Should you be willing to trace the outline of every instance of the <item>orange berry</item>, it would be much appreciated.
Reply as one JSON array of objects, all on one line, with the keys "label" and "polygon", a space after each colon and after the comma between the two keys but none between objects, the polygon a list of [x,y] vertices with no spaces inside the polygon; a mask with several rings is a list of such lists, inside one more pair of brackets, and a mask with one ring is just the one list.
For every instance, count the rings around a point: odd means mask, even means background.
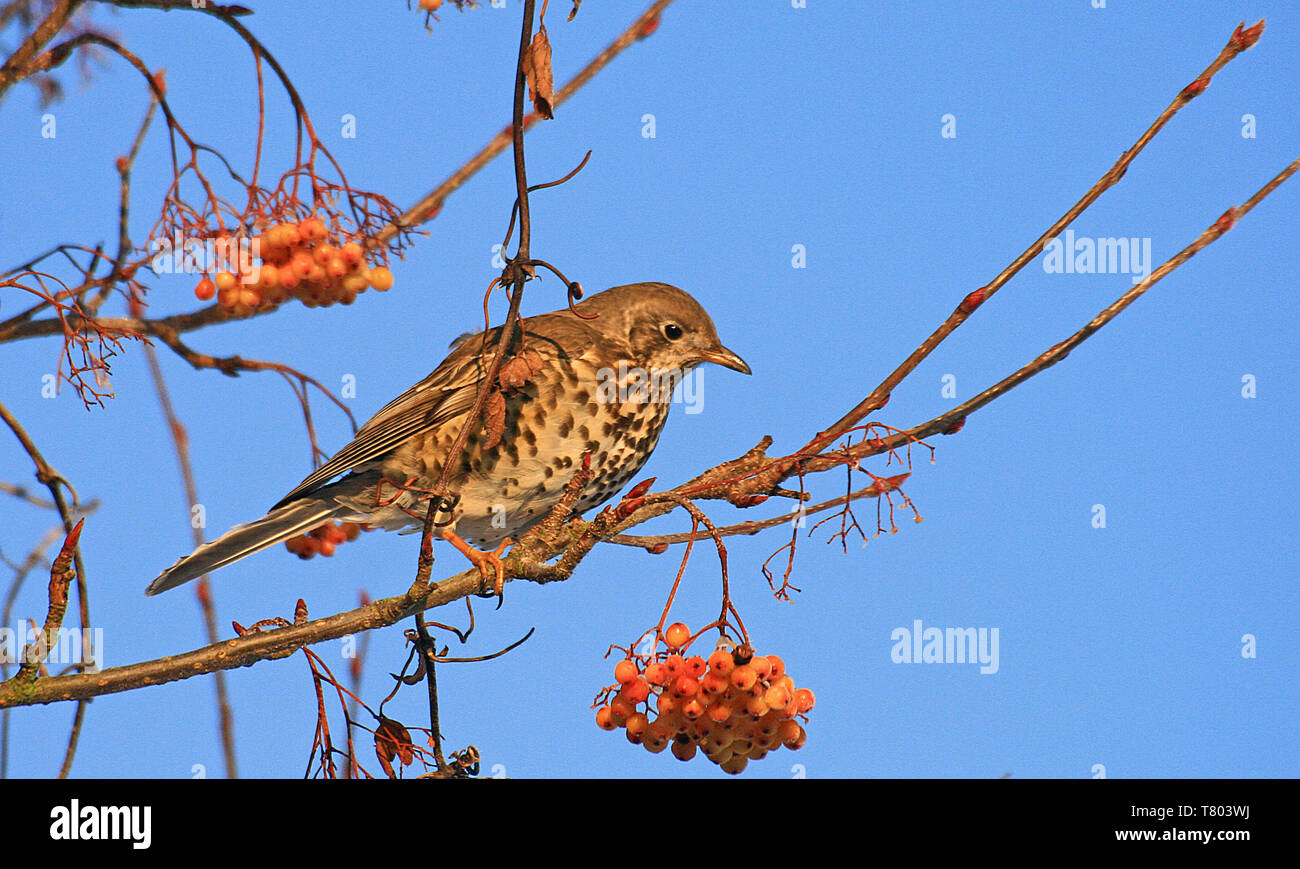
[{"label": "orange berry", "polygon": [[640,743],[645,735],[648,727],[648,718],[642,713],[637,712],[628,717],[626,724],[627,738],[634,744]]},{"label": "orange berry", "polygon": [[661,716],[671,716],[676,710],[679,702],[668,692],[666,691],[656,696],[656,708]]},{"label": "orange berry", "polygon": [[639,673],[636,663],[630,659],[623,659],[618,662],[615,667],[614,674],[617,681],[622,684],[630,683],[638,677]]},{"label": "orange berry", "polygon": [[747,664],[738,666],[730,673],[730,681],[733,686],[746,692],[754,686],[758,678],[754,668]]},{"label": "orange berry", "polygon": [[703,658],[699,656],[693,656],[685,660],[686,673],[696,679],[704,675],[707,669],[707,664]]},{"label": "orange berry", "polygon": [[788,746],[797,740],[802,728],[800,724],[796,721],[788,719],[780,722],[778,729],[777,736],[782,743]]},{"label": "orange berry", "polygon": [[693,742],[683,742],[674,740],[671,749],[673,755],[682,761],[689,761],[695,757],[697,750],[697,745]]},{"label": "orange berry", "polygon": [[600,728],[608,731],[615,729],[617,725],[613,722],[611,706],[602,706],[597,710],[596,717],[596,723]]},{"label": "orange berry", "polygon": [[761,680],[767,679],[771,673],[771,665],[766,657],[755,655],[748,664],[755,672],[758,679]]},{"label": "orange berry", "polygon": [[197,284],[194,291],[196,297],[201,301],[209,301],[216,295],[216,287],[212,280],[205,276]]},{"label": "orange berry", "polygon": [[789,691],[783,685],[775,685],[768,688],[764,695],[764,700],[771,709],[783,710],[790,703],[792,698]]},{"label": "orange berry", "polygon": [[318,264],[325,265],[333,258],[338,255],[337,249],[325,241],[315,246],[312,252],[312,257]]},{"label": "orange berry", "polygon": [[807,713],[814,707],[815,699],[813,692],[809,689],[801,688],[794,691],[794,696],[798,706],[798,712],[803,713]]},{"label": "orange berry", "polygon": [[767,655],[766,657],[771,668],[770,679],[774,680],[781,679],[786,673],[784,660],[775,655]]},{"label": "orange berry", "polygon": [[300,250],[293,255],[290,262],[293,271],[299,279],[307,280],[316,264],[308,252]]},{"label": "orange berry", "polygon": [[728,688],[730,683],[727,678],[715,671],[710,670],[703,675],[700,680],[700,689],[703,694],[710,697],[724,694]]},{"label": "orange berry", "polygon": [[275,268],[277,275],[277,279],[278,285],[286,290],[292,290],[297,287],[299,281],[299,277],[292,265],[288,264],[276,267],[268,266],[263,266],[264,270]]},{"label": "orange berry", "polygon": [[344,261],[340,256],[334,255],[325,264],[326,273],[331,277],[337,279],[342,278],[349,273],[348,267]]},{"label": "orange berry", "polygon": [[664,661],[664,666],[669,679],[675,679],[685,674],[685,661],[683,657],[677,654],[672,654]]},{"label": "orange berry", "polygon": [[748,763],[748,757],[743,754],[734,754],[731,758],[720,764],[720,768],[725,772],[732,775],[737,775],[744,771]]},{"label": "orange berry", "polygon": [[681,707],[682,714],[690,721],[695,721],[704,716],[706,709],[699,699],[693,697],[685,700]]},{"label": "orange berry", "polygon": [[328,231],[323,221],[316,217],[309,217],[298,224],[298,231],[303,241],[310,242],[316,242],[324,240],[328,236]]},{"label": "orange berry", "polygon": [[340,254],[345,262],[350,265],[356,265],[361,262],[364,255],[364,248],[359,244],[355,242],[348,242],[340,248]]},{"label": "orange berry", "polygon": [[689,641],[691,635],[689,627],[682,623],[678,622],[670,625],[665,631],[664,638],[669,648],[674,650],[679,649]]},{"label": "orange berry", "polygon": [[633,705],[624,698],[616,696],[610,704],[611,711],[614,723],[619,726],[623,726],[631,715],[635,713]]},{"label": "orange berry", "polygon": [[719,750],[708,758],[719,766],[730,762],[734,759],[735,755],[732,749],[730,747]]},{"label": "orange berry", "polygon": [[632,681],[624,684],[619,694],[634,705],[644,702],[648,697],[650,692],[649,685],[643,678],[638,677]]},{"label": "orange berry", "polygon": [[319,550],[321,555],[326,556],[332,556],[335,552],[336,548],[336,544],[329,540],[323,540],[319,542]]},{"label": "orange berry", "polygon": [[648,664],[644,672],[646,679],[653,685],[660,686],[665,684],[669,677],[667,669],[664,663],[660,662],[653,662]]},{"label": "orange berry", "polygon": [[370,287],[364,276],[357,273],[352,273],[344,276],[341,282],[342,289],[347,292],[358,294],[364,291]]},{"label": "orange berry", "polygon": [[260,253],[263,265],[279,265],[285,263],[288,259],[291,253],[290,249],[286,247],[268,247],[263,244]]},{"label": "orange berry", "polygon": [[681,675],[672,684],[672,691],[673,695],[679,698],[694,698],[699,691],[700,685],[697,680],[687,675]]},{"label": "orange berry", "polygon": [[256,287],[260,290],[266,290],[278,288],[279,283],[279,271],[275,266],[264,266],[257,270],[257,275],[256,279],[252,285]]},{"label": "orange berry", "polygon": [[214,277],[214,282],[218,291],[228,291],[235,288],[239,282],[236,275],[228,271],[219,271]]},{"label": "orange berry", "polygon": [[752,716],[756,718],[767,714],[771,710],[763,694],[756,694],[748,697],[745,701],[745,710]]},{"label": "orange berry", "polygon": [[393,275],[387,267],[379,266],[370,270],[369,283],[375,289],[382,292],[391,288],[394,282]]},{"label": "orange berry", "polygon": [[732,714],[731,708],[727,703],[719,701],[714,703],[709,706],[708,711],[709,718],[713,721],[719,723],[724,722],[730,718]]},{"label": "orange berry", "polygon": [[708,660],[709,669],[723,676],[727,676],[735,667],[734,659],[731,653],[725,649],[717,649],[710,656]]}]

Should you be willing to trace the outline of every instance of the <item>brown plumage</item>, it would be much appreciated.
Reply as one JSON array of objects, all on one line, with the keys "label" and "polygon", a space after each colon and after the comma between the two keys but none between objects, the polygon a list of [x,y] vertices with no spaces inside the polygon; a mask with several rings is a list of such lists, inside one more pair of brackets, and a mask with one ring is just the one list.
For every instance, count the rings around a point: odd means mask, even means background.
[{"label": "brown plumage", "polygon": [[[663,283],[641,283],[616,287],[594,295],[574,306],[587,320],[566,309],[524,319],[522,343],[516,338],[515,351],[541,363],[523,384],[506,391],[498,440],[481,422],[472,433],[448,481],[460,499],[451,514],[438,516],[440,527],[478,545],[491,546],[511,536],[516,538],[547,515],[588,453],[594,474],[575,509],[579,513],[610,498],[637,472],[653,452],[666,418],[673,384],[701,362],[713,362],[749,374],[745,361],[721,344],[709,315],[688,293]],[[279,501],[263,519],[237,527],[178,561],[150,584],[145,594],[154,595],[336,518],[409,533],[420,529],[427,504],[418,494],[436,485],[446,456],[476,398],[500,328],[490,330],[485,358],[482,333],[464,338],[433,372],[380,410],[344,448]]]}]

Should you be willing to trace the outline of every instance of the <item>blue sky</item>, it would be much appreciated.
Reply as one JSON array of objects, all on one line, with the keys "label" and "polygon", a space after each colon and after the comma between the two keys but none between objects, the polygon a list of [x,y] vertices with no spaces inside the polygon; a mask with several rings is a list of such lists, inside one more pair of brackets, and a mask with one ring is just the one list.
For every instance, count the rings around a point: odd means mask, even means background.
[{"label": "blue sky", "polygon": [[[959,4],[707,3],[680,0],[651,38],[632,47],[527,139],[531,179],[558,178],[592,149],[591,163],[573,182],[533,198],[533,251],[592,290],[645,279],[675,283],[698,297],[754,375],[706,369],[702,413],[675,411],[645,475],[676,484],[772,435],[774,454],[791,451],[859,401],[972,290],[986,283],[1067,209],[1215,56],[1239,21],[1269,20],[1260,45],[1231,63],[1073,227],[1078,238],[1147,238],[1158,264],[1293,160],[1300,148],[1300,9],[1288,2]],[[746,777],[1216,777],[1300,776],[1295,511],[1297,181],[1291,182],[1069,357],[972,417],[957,436],[933,438],[905,489],[926,520],[842,551],[823,529],[799,541],[793,603],[774,601],[759,565],[789,538],[787,529],[728,539],[733,597],[759,650],[781,654],[796,682],[818,692],[806,747],[750,764]],[[520,7],[445,13],[430,35],[400,0],[378,3],[258,4],[247,22],[292,74],[325,141],[355,184],[408,206],[459,166],[507,121]],[[482,601],[466,656],[492,652],[537,627],[523,647],[495,661],[441,668],[442,726],[450,748],[478,745],[487,771],[512,776],[722,777],[712,764],[651,754],[595,727],[590,699],[613,675],[603,653],[656,623],[678,558],[606,545],[563,584],[511,583],[501,611]],[[145,600],[142,587],[191,545],[179,473],[141,350],[132,346],[113,363],[114,400],[88,413],[72,393],[40,397],[59,346],[38,339],[0,346],[0,396],[80,493],[103,501],[82,539],[108,665],[158,658],[202,645],[200,613],[189,588]],[[189,334],[196,350],[286,362],[334,386],[353,374],[359,421],[435,367],[452,339],[476,324],[513,195],[512,169],[500,158],[456,193],[395,270],[396,288],[346,308],[282,310]],[[43,138],[34,93],[19,88],[0,107],[0,259],[6,268],[57,242],[113,242],[117,228],[115,158],[126,150],[148,99],[137,75],[112,61],[83,86],[69,67],[54,139]],[[279,376],[195,371],[163,349],[161,358],[178,411],[189,429],[209,537],[260,514],[311,470],[300,412]],[[929,419],[1000,379],[1074,331],[1132,284],[1130,274],[1051,274],[1036,260],[899,386],[879,420],[901,428]],[[247,49],[218,23],[197,15],[133,11],[102,17],[151,68],[166,67],[171,104],[192,134],[247,167],[254,143],[254,70]],[[96,699],[88,711],[75,776],[220,776],[212,685],[199,679]],[[277,546],[214,575],[221,624],[290,614],[300,596],[318,617],[406,590],[415,569],[416,539],[372,533],[330,558],[301,562]],[[229,673],[242,774],[301,776],[315,725],[313,688],[302,655]],[[548,15],[557,82],[564,82],[636,15],[642,4],[587,2],[571,24],[563,2]],[[891,634],[920,620],[925,627],[997,629],[999,666],[895,663]],[[10,773],[43,777],[57,772],[72,707],[52,706],[11,715]],[[710,545],[698,545],[673,614],[696,626],[716,613],[720,581]],[[169,162],[157,127],[137,162],[133,232],[141,241],[156,216]],[[0,549],[19,560],[51,524],[49,514],[4,497]],[[377,703],[404,657],[400,626],[371,636],[363,694]],[[287,169],[291,143],[289,104],[272,86],[264,174]],[[149,299],[154,316],[196,309],[190,279],[157,279]],[[0,440],[0,480],[30,483],[30,463],[7,432]],[[347,421],[324,402],[313,403],[324,448],[348,441]],[[529,285],[525,314],[559,308],[563,289],[553,279]],[[427,720],[422,691],[408,690],[387,711],[412,726]],[[44,617],[44,582],[30,579],[14,607],[19,617]],[[747,511],[703,504],[717,523],[768,517],[785,508],[770,503]],[[808,481],[817,501],[843,492],[842,471]],[[463,560],[440,543],[435,575],[461,571]],[[641,530],[685,530],[681,511]],[[315,649],[341,673],[343,645]],[[356,138],[340,137],[344,114],[356,116]],[[0,319],[24,303],[4,290]],[[463,605],[432,617],[464,623]],[[806,268],[792,267],[793,246],[804,245]]]}]

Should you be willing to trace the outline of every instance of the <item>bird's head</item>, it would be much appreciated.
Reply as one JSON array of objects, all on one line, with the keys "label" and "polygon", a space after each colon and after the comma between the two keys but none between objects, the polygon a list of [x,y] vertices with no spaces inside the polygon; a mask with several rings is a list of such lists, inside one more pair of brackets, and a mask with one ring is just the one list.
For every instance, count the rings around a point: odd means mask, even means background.
[{"label": "bird's head", "polygon": [[702,306],[685,291],[664,283],[640,283],[616,287],[593,296],[576,307],[585,315],[596,314],[605,321],[599,328],[617,330],[632,352],[633,359],[642,367],[652,372],[680,371],[684,373],[705,362],[713,362],[748,375],[751,370],[742,358],[721,343],[712,320]]}]

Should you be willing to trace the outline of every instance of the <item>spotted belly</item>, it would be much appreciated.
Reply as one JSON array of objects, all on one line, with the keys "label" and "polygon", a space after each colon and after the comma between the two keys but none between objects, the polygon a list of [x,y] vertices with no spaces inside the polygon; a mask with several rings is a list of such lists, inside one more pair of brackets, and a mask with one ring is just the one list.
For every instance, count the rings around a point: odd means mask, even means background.
[{"label": "spotted belly", "polygon": [[[561,498],[565,487],[581,467],[584,454],[591,455],[593,475],[574,509],[583,513],[616,495],[645,464],[657,443],[667,416],[667,403],[599,403],[579,389],[571,401],[546,402],[526,393],[508,401],[504,432],[500,444],[486,450],[486,433],[481,429],[470,436],[450,478],[451,489],[461,495],[452,514],[438,517],[438,522],[479,548],[491,548],[507,537],[517,538],[548,515]],[[419,479],[410,484],[410,493],[388,488],[393,503],[370,516],[369,523],[410,534],[423,528],[424,505],[413,492],[435,486],[459,427],[445,426],[414,439],[395,454],[385,472],[391,481],[397,468],[420,467]]]}]

